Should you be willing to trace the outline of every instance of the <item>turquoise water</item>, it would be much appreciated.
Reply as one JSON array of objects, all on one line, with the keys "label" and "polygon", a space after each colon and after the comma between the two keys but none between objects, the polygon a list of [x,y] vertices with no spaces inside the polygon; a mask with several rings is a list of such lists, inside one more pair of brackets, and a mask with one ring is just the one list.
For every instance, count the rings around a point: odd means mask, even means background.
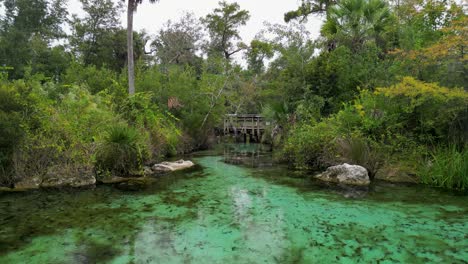
[{"label": "turquoise water", "polygon": [[347,189],[317,183],[300,173],[271,165],[271,157],[254,146],[232,146],[221,151],[200,153],[192,158],[201,167],[191,171],[164,176],[144,190],[135,192],[122,191],[110,186],[99,186],[93,189],[81,190],[42,191],[0,195],[0,263],[225,263],[468,263],[468,197],[425,187],[376,183],[368,189]]}]

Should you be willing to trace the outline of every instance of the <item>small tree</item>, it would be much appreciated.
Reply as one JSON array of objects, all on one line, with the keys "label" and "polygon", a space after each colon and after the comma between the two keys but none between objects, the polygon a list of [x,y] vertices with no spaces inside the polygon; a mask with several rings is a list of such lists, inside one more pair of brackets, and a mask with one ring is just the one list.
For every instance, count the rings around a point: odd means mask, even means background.
[{"label": "small tree", "polygon": [[213,13],[207,15],[202,21],[208,28],[211,38],[210,51],[218,54],[222,54],[226,60],[230,59],[232,55],[239,52],[247,46],[242,43],[234,44],[234,40],[240,40],[239,32],[238,30],[239,26],[245,25],[250,17],[249,12],[245,10],[241,10],[239,5],[236,3],[229,4],[224,1],[219,2],[220,7],[213,10]]}]

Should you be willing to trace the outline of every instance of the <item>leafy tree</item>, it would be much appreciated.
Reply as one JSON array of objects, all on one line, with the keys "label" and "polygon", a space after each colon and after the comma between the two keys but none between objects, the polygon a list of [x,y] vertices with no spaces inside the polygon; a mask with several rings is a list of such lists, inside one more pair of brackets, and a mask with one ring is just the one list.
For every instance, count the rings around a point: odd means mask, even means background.
[{"label": "leafy tree", "polygon": [[274,49],[272,44],[256,39],[251,41],[250,47],[248,51],[246,56],[248,64],[248,69],[256,74],[262,73],[265,69],[264,60],[273,58],[274,53]]},{"label": "leafy tree", "polygon": [[59,45],[51,47],[38,36],[36,35],[31,38],[30,43],[30,48],[32,52],[32,56],[25,70],[25,78],[29,74],[38,74],[43,75],[46,79],[50,78],[56,82],[61,81],[64,74],[68,68],[72,59],[70,54],[63,45]]},{"label": "leafy tree", "polygon": [[207,15],[202,21],[209,30],[211,41],[209,48],[210,53],[214,54],[217,56],[221,55],[228,61],[231,57],[231,56],[239,52],[245,48],[245,44],[241,43],[234,44],[235,41],[240,39],[238,28],[243,25],[245,25],[250,17],[249,12],[245,10],[241,10],[239,5],[236,3],[229,4],[225,1],[220,1],[218,8],[214,9],[213,13]]},{"label": "leafy tree", "polygon": [[[45,55],[50,54],[50,48],[52,41],[60,39],[65,35],[61,27],[66,20],[67,13],[64,0],[2,0],[0,1],[5,9],[5,16],[0,19],[0,65],[14,67],[10,75],[11,78],[20,78],[24,75],[25,69],[30,62],[34,63],[34,59],[39,53]],[[39,45],[35,45],[34,49],[30,48],[32,39],[37,44],[43,42]],[[36,50],[39,46],[42,50]]]},{"label": "leafy tree", "polygon": [[[131,95],[135,93],[135,77],[134,56],[134,46],[133,23],[133,15],[136,11],[139,4],[143,3],[143,0],[127,0],[127,54],[128,58],[127,62],[128,72],[128,76],[129,94]],[[149,0],[150,3],[154,3],[159,0]],[[124,1],[126,0],[121,0]]]},{"label": "leafy tree", "polygon": [[[120,70],[124,68],[126,64],[127,60],[126,33],[127,33],[125,29],[120,29],[113,35],[112,42],[115,59],[115,62],[119,64],[115,67]],[[148,42],[150,38],[144,30],[138,32],[134,31],[133,34],[134,58],[136,62],[141,60],[145,61],[149,59],[145,51],[145,46],[147,42]]]},{"label": "leafy tree", "polygon": [[195,65],[199,59],[196,52],[200,51],[203,37],[202,27],[199,22],[199,20],[195,18],[193,14],[187,13],[181,20],[176,22],[168,21],[163,29],[161,29],[152,44],[159,62],[163,64],[187,64]]},{"label": "leafy tree", "polygon": [[266,74],[271,82],[268,86],[270,91],[268,95],[272,101],[280,100],[288,104],[287,107],[281,107],[293,112],[299,99],[304,99],[304,95],[309,88],[306,79],[308,74],[307,70],[308,64],[313,57],[314,51],[316,47],[314,43],[310,40],[310,34],[303,25],[296,23],[292,23],[287,26],[277,25],[270,25],[268,31],[274,35],[273,39],[269,41],[274,44],[273,45],[277,58],[270,63],[270,67]]},{"label": "leafy tree", "polygon": [[337,1],[335,0],[302,0],[302,2],[298,9],[285,13],[284,17],[284,21],[286,22],[290,22],[292,20],[301,18],[301,22],[302,21],[306,20],[309,15],[314,14],[322,14],[326,12],[327,11],[329,7],[337,3]]},{"label": "leafy tree", "polygon": [[464,14],[463,8],[451,0],[436,1],[428,0],[402,0],[394,8],[399,22],[398,25],[398,47],[405,50],[418,49],[432,44],[440,38],[444,34],[440,29],[450,26],[451,22],[452,21],[457,19]]},{"label": "leafy tree", "polygon": [[451,25],[440,30],[443,35],[438,41],[424,48],[413,50],[396,50],[392,52],[396,58],[395,69],[399,74],[410,73],[422,80],[427,81],[438,82],[449,87],[464,87],[466,90],[468,83],[468,68],[466,64],[468,57],[466,50],[468,43],[468,16],[464,16],[459,19],[452,21]]},{"label": "leafy tree", "polygon": [[86,14],[84,18],[80,18],[74,14],[71,24],[73,32],[69,39],[70,44],[73,48],[75,55],[80,58],[85,65],[95,65],[99,67],[106,64],[115,69],[116,62],[114,62],[116,56],[115,45],[115,35],[119,34],[120,22],[118,18],[122,7],[121,5],[115,5],[112,0],[80,0],[83,6],[83,9]]}]

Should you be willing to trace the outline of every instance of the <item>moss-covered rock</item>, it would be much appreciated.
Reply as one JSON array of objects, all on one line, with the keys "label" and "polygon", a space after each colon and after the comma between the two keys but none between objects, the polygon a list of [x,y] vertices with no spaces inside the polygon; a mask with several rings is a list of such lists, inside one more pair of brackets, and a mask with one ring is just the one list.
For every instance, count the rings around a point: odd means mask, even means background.
[{"label": "moss-covered rock", "polygon": [[60,166],[51,166],[48,170],[44,176],[40,185],[40,187],[44,188],[59,187],[80,187],[93,185],[96,183],[96,179],[91,168],[89,167]]}]

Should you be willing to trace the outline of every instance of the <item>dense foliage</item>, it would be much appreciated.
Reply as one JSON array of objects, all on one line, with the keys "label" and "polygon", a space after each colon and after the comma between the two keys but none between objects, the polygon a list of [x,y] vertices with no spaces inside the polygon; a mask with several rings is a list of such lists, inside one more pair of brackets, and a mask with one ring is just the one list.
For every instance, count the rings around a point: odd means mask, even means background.
[{"label": "dense foliage", "polygon": [[[92,168],[99,175],[140,175],[144,165],[173,155],[207,147],[215,141],[216,133],[226,113],[262,113],[272,124],[263,135],[263,141],[275,146],[277,158],[299,168],[320,169],[343,162],[363,165],[374,178],[392,167],[420,182],[441,187],[464,189],[468,188],[466,147],[468,126],[467,14],[456,1],[408,0],[391,1],[375,0],[343,0],[339,1],[305,0],[298,8],[285,14],[286,25],[267,25],[248,45],[242,41],[239,29],[247,23],[251,15],[237,3],[219,2],[220,6],[201,19],[189,13],[177,21],[168,21],[155,37],[121,27],[118,17],[123,11],[123,1],[95,0],[80,0],[85,14],[67,19],[66,0],[0,0],[4,13],[0,15],[0,185],[8,185],[33,177],[43,177],[49,170],[60,168],[69,172]],[[303,23],[310,14],[320,14],[324,21],[319,39],[313,39]],[[142,1],[131,0],[127,9],[130,18]],[[242,53],[246,65],[238,65]],[[67,37],[65,27],[72,29]]]},{"label": "dense foliage", "polygon": [[[445,187],[462,188],[466,183],[466,178],[461,177],[440,185],[440,178],[455,171],[450,167],[445,168],[446,172],[432,179],[426,173],[431,166],[440,166],[436,152],[447,157],[448,153],[454,156],[449,159],[460,160],[460,166],[464,166],[459,150],[466,153],[465,146],[468,139],[466,134],[468,93],[462,89],[440,87],[436,84],[418,81],[410,77],[406,77],[398,84],[384,88],[376,88],[374,92],[367,90],[361,90],[359,96],[352,102],[346,104],[342,110],[319,122],[313,121],[303,122],[293,127],[287,140],[284,149],[285,157],[299,166],[304,166],[308,168],[319,168],[342,162],[348,162],[358,164],[367,168],[372,176],[386,163],[397,166],[393,163],[404,163],[411,168],[411,172],[424,178],[424,182],[432,182]],[[454,150],[450,152],[441,151],[442,146],[449,146]]]}]

